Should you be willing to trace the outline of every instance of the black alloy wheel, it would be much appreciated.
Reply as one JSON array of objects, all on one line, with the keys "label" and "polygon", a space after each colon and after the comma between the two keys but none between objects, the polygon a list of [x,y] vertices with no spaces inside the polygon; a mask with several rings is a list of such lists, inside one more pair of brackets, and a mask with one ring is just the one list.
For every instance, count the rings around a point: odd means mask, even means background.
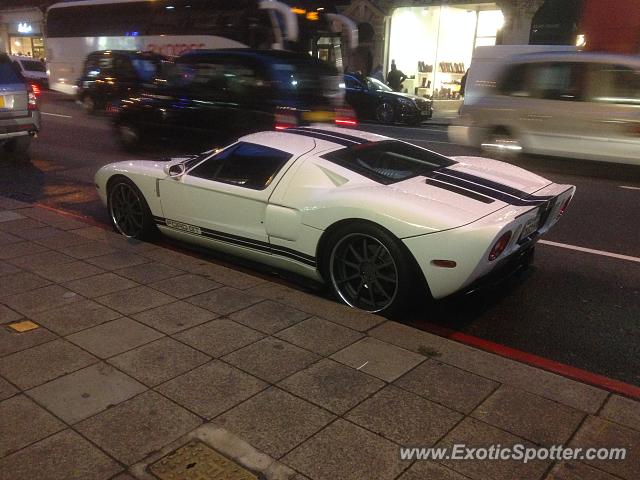
[{"label": "black alloy wheel", "polygon": [[329,248],[323,267],[324,276],[337,297],[349,306],[370,312],[391,315],[405,310],[410,304],[417,284],[414,264],[400,242],[389,232],[373,224],[365,223],[355,223],[333,233],[328,242]]},{"label": "black alloy wheel", "polygon": [[108,207],[111,220],[115,230],[126,237],[141,240],[150,238],[154,228],[151,214],[148,206],[141,193],[133,183],[126,179],[122,178],[117,180],[109,186],[108,195]]},{"label": "black alloy wheel", "polygon": [[395,111],[393,105],[386,101],[384,101],[378,105],[375,112],[376,120],[381,123],[386,124],[390,124],[394,123],[395,117]]}]

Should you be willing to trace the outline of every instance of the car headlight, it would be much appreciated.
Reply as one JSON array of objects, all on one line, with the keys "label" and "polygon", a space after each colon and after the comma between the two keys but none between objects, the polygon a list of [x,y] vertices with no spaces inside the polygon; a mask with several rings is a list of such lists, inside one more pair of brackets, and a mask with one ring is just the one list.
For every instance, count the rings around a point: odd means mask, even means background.
[{"label": "car headlight", "polygon": [[402,97],[398,98],[398,101],[400,105],[403,109],[417,109],[416,103],[413,99],[405,98],[400,98]]}]

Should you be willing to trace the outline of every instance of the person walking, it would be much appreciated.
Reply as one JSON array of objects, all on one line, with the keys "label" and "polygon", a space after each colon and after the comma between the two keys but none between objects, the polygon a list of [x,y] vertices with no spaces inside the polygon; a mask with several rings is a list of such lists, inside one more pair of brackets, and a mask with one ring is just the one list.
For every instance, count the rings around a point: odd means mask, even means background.
[{"label": "person walking", "polygon": [[392,60],[391,69],[387,75],[387,83],[394,91],[399,92],[402,90],[402,83],[408,78],[402,71],[398,70],[394,60]]}]

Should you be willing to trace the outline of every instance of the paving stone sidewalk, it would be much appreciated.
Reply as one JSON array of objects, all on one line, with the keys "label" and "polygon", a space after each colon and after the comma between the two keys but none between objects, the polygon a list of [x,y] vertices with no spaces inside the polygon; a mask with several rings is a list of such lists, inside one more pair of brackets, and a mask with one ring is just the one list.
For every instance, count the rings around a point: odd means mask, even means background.
[{"label": "paving stone sidewalk", "polygon": [[[640,478],[640,404],[635,401],[378,317],[358,312],[313,295],[208,261],[150,244],[130,242],[114,233],[47,210],[0,196],[0,480],[116,480],[154,478],[146,465],[195,438],[269,479],[352,480],[502,480],[636,480]],[[401,461],[398,448],[461,445],[476,447],[525,445],[529,446],[628,447],[625,461],[481,461],[475,460]],[[8,324],[30,320],[40,327],[18,334]]]}]

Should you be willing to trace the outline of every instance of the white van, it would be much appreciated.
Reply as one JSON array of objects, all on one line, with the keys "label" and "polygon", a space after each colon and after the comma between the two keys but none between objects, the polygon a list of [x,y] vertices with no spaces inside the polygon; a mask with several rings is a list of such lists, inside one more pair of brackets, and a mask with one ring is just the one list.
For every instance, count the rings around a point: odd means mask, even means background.
[{"label": "white van", "polygon": [[569,51],[542,52],[513,55],[505,49],[505,57],[488,60],[480,54],[478,62],[472,61],[468,81],[469,85],[460,117],[449,129],[449,138],[454,142],[483,148],[490,152],[526,152],[541,154],[636,164],[640,165],[640,58],[627,56]]},{"label": "white van", "polygon": [[18,56],[14,55],[9,57],[18,68],[25,79],[30,82],[36,83],[42,88],[49,88],[49,81],[44,62],[34,58],[26,56]]}]

